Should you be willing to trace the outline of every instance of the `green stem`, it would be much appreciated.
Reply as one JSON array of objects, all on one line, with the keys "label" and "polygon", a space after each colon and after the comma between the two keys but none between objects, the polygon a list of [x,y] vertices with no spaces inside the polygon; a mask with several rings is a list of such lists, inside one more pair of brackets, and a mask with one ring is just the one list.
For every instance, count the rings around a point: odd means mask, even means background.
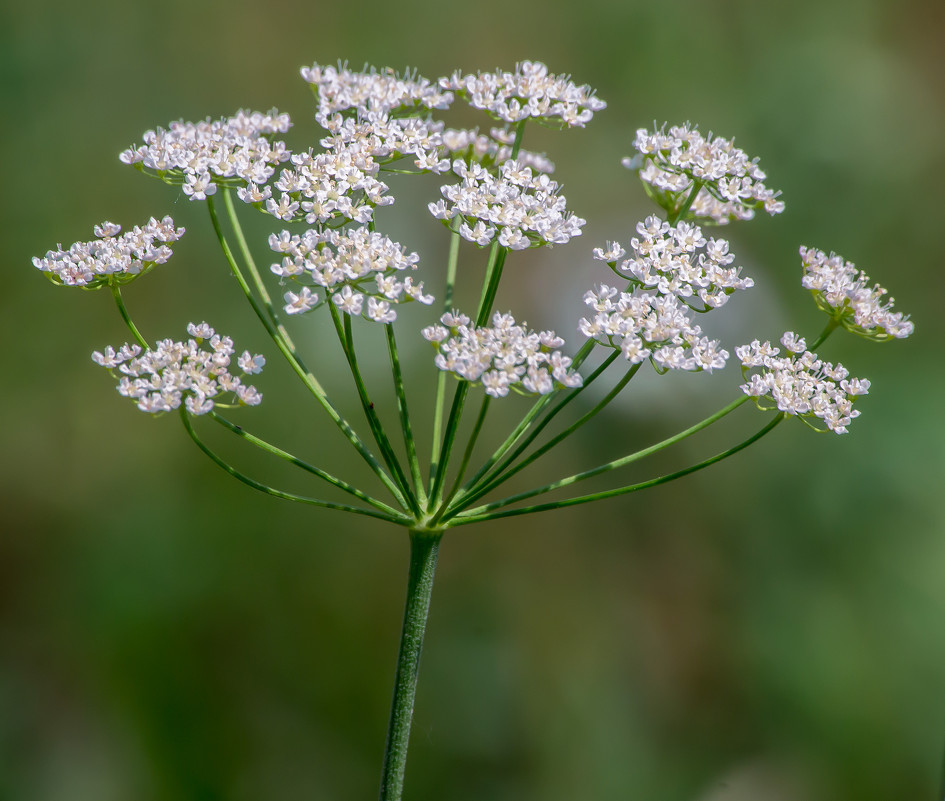
[{"label": "green stem", "polygon": [[415,490],[421,507],[425,507],[426,499],[424,485],[408,410],[403,378],[396,342],[394,330],[392,324],[386,324],[385,328],[394,381],[399,413],[406,452]]},{"label": "green stem", "polygon": [[[485,506],[456,517],[449,525],[454,526],[494,519],[534,513],[592,502],[633,492],[664,484],[708,467],[742,450],[760,439],[776,427],[785,417],[785,413],[780,413],[763,428],[741,443],[702,462],[667,475],[624,487],[569,499],[494,513],[482,512],[495,505]],[[500,504],[514,502],[511,498]]]},{"label": "green stem", "polygon": [[415,702],[419,666],[436,568],[441,532],[410,530],[410,560],[407,593],[397,664],[379,796],[380,801],[399,801],[402,797],[409,738]]},{"label": "green stem", "polygon": [[213,226],[226,259],[243,292],[258,318],[271,338],[293,370],[337,426],[403,508],[408,508],[404,496],[354,430],[329,400],[327,394],[311,371],[306,368],[288,339],[277,328],[253,294],[235,259],[219,223],[212,197],[207,196],[207,206]]},{"label": "green stem", "polygon": [[378,510],[361,508],[298,495],[279,490],[250,478],[233,467],[226,462],[206,445],[198,436],[190,420],[190,416],[183,405],[180,408],[180,417],[187,432],[198,447],[203,452],[216,464],[236,479],[253,488],[271,496],[325,508],[363,515],[402,525],[409,522],[409,518],[403,515],[394,516]]},{"label": "green stem", "polygon": [[368,423],[383,458],[407,502],[410,508],[415,514],[419,514],[420,510],[405,475],[385,433],[366,388],[357,361],[350,315],[339,311],[334,303],[330,302],[328,304],[334,325],[351,373]]},{"label": "green stem", "polygon": [[137,342],[146,350],[150,350],[150,345],[140,333],[134,324],[124,304],[121,294],[120,288],[117,283],[110,283],[110,287],[119,312],[123,320]]},{"label": "green stem", "polygon": [[476,320],[476,326],[480,327],[486,325],[490,315],[501,277],[507,250],[499,245],[497,238],[491,248]]},{"label": "green stem", "polygon": [[839,322],[836,318],[831,318],[827,325],[818,337],[807,349],[812,352],[816,352],[816,350],[832,333],[839,326]]},{"label": "green stem", "polygon": [[437,465],[429,496],[435,506],[439,504],[447,467],[465,400],[470,384],[466,381],[460,381],[455,392],[448,419],[440,459]]},{"label": "green stem", "polygon": [[[441,441],[444,404],[447,374],[443,371],[438,371],[434,407],[432,447],[430,470],[430,482],[431,490],[438,466],[441,450]],[[444,313],[450,312],[451,308],[457,269],[459,248],[461,237],[458,231],[459,218],[453,218],[450,224],[452,233],[447,268],[446,286],[444,293]]]},{"label": "green stem", "polygon": [[435,525],[446,511],[460,487],[462,480],[467,468],[476,443],[483,426],[486,415],[488,411],[491,399],[489,395],[484,395],[479,412],[465,450],[463,457],[453,484],[440,506],[439,510],[430,522]]},{"label": "green stem", "polygon": [[[658,452],[683,440],[723,418],[748,400],[748,396],[742,396],[709,417],[667,439],[641,450],[592,469],[559,480],[535,489],[512,496],[478,507],[461,514],[445,515],[444,522],[452,520],[465,520],[467,516],[476,516],[476,519],[487,519],[479,515],[487,514],[493,510],[531,497],[553,491],[606,472],[614,470]],[[535,511],[544,511],[544,507]]]},{"label": "green stem", "polygon": [[510,478],[546,453],[585,424],[607,406],[635,375],[642,363],[634,364],[602,401],[571,425],[514,467],[508,468],[537,437],[553,418],[587,386],[591,384],[620,354],[615,350],[592,374],[584,385],[567,396],[553,409],[541,421],[503,462],[493,470],[489,477],[465,496],[460,498],[463,502],[455,506],[455,511],[465,508]]},{"label": "green stem", "polygon": [[691,191],[682,205],[675,213],[670,216],[668,221],[670,225],[675,225],[689,209],[704,185],[704,182],[693,179],[693,185]]},{"label": "green stem", "polygon": [[[533,421],[554,399],[562,391],[559,387],[551,393],[538,399],[512,432],[474,476],[464,485],[463,494],[472,489],[515,444],[523,436],[528,432]],[[572,401],[589,385],[597,378],[616,357],[616,351],[584,381],[582,385],[566,395],[565,399],[548,414],[553,417],[566,405]],[[594,340],[588,340],[572,361],[572,369],[577,369],[593,348]],[[548,422],[546,417],[539,426],[543,428]],[[534,439],[534,435],[529,434],[528,443]],[[493,471],[493,476],[499,471]]]},{"label": "green stem", "polygon": [[214,411],[209,411],[208,416],[227,429],[251,444],[312,474],[343,491],[356,497],[372,506],[393,516],[398,517],[402,514],[392,507],[374,498],[357,488],[317,467],[312,465],[258,437],[244,430],[242,426],[235,424]]}]

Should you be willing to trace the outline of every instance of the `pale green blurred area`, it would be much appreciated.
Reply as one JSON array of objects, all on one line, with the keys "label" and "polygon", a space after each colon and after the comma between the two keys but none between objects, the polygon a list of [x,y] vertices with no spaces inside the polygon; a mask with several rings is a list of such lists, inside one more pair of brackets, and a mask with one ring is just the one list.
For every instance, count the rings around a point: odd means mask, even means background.
[{"label": "pale green blurred area", "polygon": [[[758,155],[789,211],[728,229],[733,249],[759,286],[731,303],[718,324],[729,346],[793,328],[813,337],[823,322],[799,284],[798,245],[839,251],[888,287],[918,326],[912,340],[879,346],[836,335],[823,351],[874,382],[849,437],[819,436],[794,423],[717,468],[644,494],[556,513],[461,528],[443,541],[408,768],[408,799],[494,800],[820,801],[936,798],[945,739],[945,555],[941,235],[945,118],[945,6],[935,0],[820,2],[483,2],[478,4],[233,2],[2,2],[0,13],[3,260],[6,277],[0,331],[5,346],[0,537],[0,798],[60,801],[358,799],[376,794],[406,572],[407,538],[394,528],[279,502],[237,484],[197,452],[173,416],[148,419],[119,396],[88,353],[126,338],[108,295],[52,288],[30,265],[30,257],[90,236],[92,225],[108,218],[127,226],[170,212],[189,231],[169,264],[127,290],[126,301],[147,336],[181,338],[188,320],[205,320],[271,359],[258,384],[266,401],[233,418],[348,479],[371,480],[338,433],[295,385],[245,307],[212,239],[205,209],[118,163],[116,155],[156,124],[277,106],[296,121],[288,143],[302,149],[316,136],[310,95],[296,70],[315,61],[417,68],[427,77],[536,59],[595,87],[610,106],[584,131],[534,134],[554,159],[571,208],[590,222],[572,246],[510,259],[498,306],[571,339],[585,289],[609,276],[589,258],[590,247],[628,237],[633,224],[652,209],[620,161],[640,125],[691,120]],[[520,488],[592,466],[700,419],[734,396],[737,370],[640,381],[553,461],[521,476]],[[439,294],[445,233],[424,211],[436,182],[405,189],[378,223],[422,256],[427,287]],[[747,406],[717,431],[625,474],[628,482],[677,468],[729,445],[764,421]],[[406,315],[400,333],[418,419],[429,421],[430,354],[414,332],[429,320],[422,309]],[[294,329],[339,402],[359,420],[327,328],[301,321]],[[239,466],[304,493],[321,489],[215,437]],[[489,422],[498,439],[527,405],[512,399]],[[389,409],[388,380],[373,375],[379,409]],[[266,218],[250,226],[264,265]]]}]

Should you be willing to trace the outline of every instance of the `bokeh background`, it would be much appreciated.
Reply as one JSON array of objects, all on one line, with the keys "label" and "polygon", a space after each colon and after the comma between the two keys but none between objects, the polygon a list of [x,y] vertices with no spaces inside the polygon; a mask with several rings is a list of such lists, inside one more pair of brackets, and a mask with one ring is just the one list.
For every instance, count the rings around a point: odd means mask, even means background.
[{"label": "bokeh background", "polygon": [[[459,529],[444,541],[421,678],[407,786],[410,799],[496,800],[824,801],[937,798],[945,744],[945,553],[941,234],[945,117],[945,6],[935,0],[586,2],[353,3],[174,0],[152,3],[1,0],[0,4],[2,293],[0,331],[5,352],[0,411],[0,799],[64,801],[227,801],[370,798],[376,793],[406,574],[407,537],[392,528],[274,501],[232,481],[195,450],[175,418],[148,419],[119,397],[88,353],[126,337],[107,295],[54,289],[30,265],[29,257],[91,235],[91,225],[108,218],[128,226],[168,212],[189,230],[171,263],[125,293],[139,326],[154,337],[181,337],[186,321],[206,319],[248,348],[274,354],[252,323],[214,243],[203,207],[121,165],[115,156],[157,124],[278,106],[296,121],[286,140],[299,149],[315,138],[311,98],[297,71],[313,61],[416,68],[429,77],[538,59],[596,89],[610,105],[584,132],[538,132],[526,145],[552,154],[570,207],[590,221],[576,244],[510,262],[498,303],[537,326],[573,332],[584,289],[604,277],[589,248],[622,237],[651,209],[632,175],[618,166],[639,126],[691,120],[756,154],[787,202],[786,214],[729,228],[733,249],[757,282],[711,329],[732,344],[794,328],[812,337],[824,322],[799,286],[798,245],[839,251],[891,289],[918,327],[912,340],[879,346],[837,335],[823,351],[874,382],[850,437],[818,436],[796,423],[709,472],[639,495],[546,515]],[[639,380],[549,465],[522,476],[529,484],[599,463],[700,419],[733,396],[737,369],[718,375]],[[368,479],[334,430],[273,359],[258,383],[267,400],[238,420],[346,477]],[[443,230],[423,210],[437,186],[404,190],[380,224],[421,256],[433,291],[445,247]],[[701,458],[759,426],[760,413],[746,406],[724,425],[626,476],[638,480]],[[298,324],[298,332],[342,405],[352,399],[324,326]],[[427,319],[419,309],[400,334],[420,411],[430,379],[429,350],[408,333]],[[310,486],[237,448],[226,451],[241,465],[304,492]],[[525,406],[514,399],[490,421],[497,437]],[[262,255],[266,218],[252,226]]]}]

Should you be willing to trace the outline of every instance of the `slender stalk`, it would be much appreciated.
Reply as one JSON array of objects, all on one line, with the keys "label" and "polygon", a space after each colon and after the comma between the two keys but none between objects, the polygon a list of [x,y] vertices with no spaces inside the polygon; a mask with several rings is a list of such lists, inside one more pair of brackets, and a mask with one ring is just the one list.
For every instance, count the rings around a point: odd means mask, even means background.
[{"label": "slender stalk", "polygon": [[380,801],[400,801],[402,796],[410,731],[414,709],[420,661],[442,532],[410,530],[410,560],[406,601],[397,664],[379,796]]},{"label": "slender stalk", "polygon": [[229,464],[205,444],[198,436],[190,420],[190,416],[183,405],[180,408],[180,417],[187,432],[198,447],[215,463],[233,477],[245,484],[268,495],[279,498],[316,506],[377,518],[392,523],[403,525],[409,522],[410,518],[402,514],[392,515],[378,510],[361,508],[298,495],[282,491],[257,481],[245,475]]},{"label": "slender stalk", "polygon": [[251,444],[312,474],[343,491],[356,497],[374,507],[394,516],[401,516],[401,513],[357,488],[317,467],[312,465],[258,437],[245,431],[243,427],[228,420],[215,411],[209,411],[208,416],[224,427]]},{"label": "slender stalk", "polygon": [[469,387],[469,383],[461,380],[456,389],[447,422],[446,431],[439,461],[437,465],[429,496],[435,506],[439,503],[449,459],[455,439],[459,421]]},{"label": "slender stalk", "polygon": [[[748,395],[737,399],[702,421],[654,445],[592,469],[564,478],[541,487],[484,505],[458,515],[456,510],[444,517],[444,522],[463,519],[468,515],[477,515],[487,514],[493,510],[519,501],[555,490],[619,468],[671,446],[683,440],[723,418],[748,400]],[[535,509],[542,512],[545,508]],[[607,494],[600,497],[609,497]]]},{"label": "slender stalk", "polygon": [[350,315],[340,313],[334,303],[328,303],[330,312],[362,405],[365,415],[383,458],[413,512],[419,514],[420,510],[405,475],[385,433],[366,388],[357,361],[353,340],[353,332]]},{"label": "slender stalk", "polygon": [[499,245],[498,239],[495,239],[491,248],[476,320],[476,326],[483,326],[488,322],[501,277],[505,259],[508,251]]},{"label": "slender stalk", "polygon": [[668,221],[670,225],[675,225],[689,209],[704,185],[704,182],[694,179],[692,189],[684,202],[676,212],[669,217]]},{"label": "slender stalk", "polygon": [[123,320],[137,342],[146,350],[150,349],[150,345],[140,333],[134,324],[124,304],[121,294],[120,288],[117,283],[111,283],[110,287],[119,312]]},{"label": "slender stalk", "polygon": [[839,321],[835,318],[831,318],[827,325],[818,337],[812,344],[808,346],[808,350],[815,352],[839,325]]},{"label": "slender stalk", "polygon": [[[778,413],[772,421],[749,438],[729,449],[701,462],[670,474],[620,488],[558,501],[494,513],[484,512],[488,507],[483,507],[458,516],[451,521],[451,527],[487,520],[541,512],[596,501],[645,489],[672,481],[710,466],[742,450],[760,439],[776,427],[785,417],[785,413]],[[512,502],[510,498],[505,502]]]},{"label": "slender stalk", "polygon": [[467,444],[463,457],[452,486],[441,504],[439,510],[431,520],[431,524],[435,525],[445,512],[459,489],[467,468],[487,414],[491,399],[489,395],[484,395],[477,418]]},{"label": "slender stalk", "polygon": [[260,295],[273,323],[279,328],[284,337],[288,337],[281,325],[267,289],[257,268],[240,223],[233,203],[231,190],[225,188],[222,193],[225,207],[229,221],[233,230],[241,253],[256,290]]},{"label": "slender stalk", "polygon": [[325,391],[312,372],[306,368],[287,339],[282,335],[253,294],[240,269],[219,223],[212,197],[207,196],[207,206],[213,227],[226,259],[243,292],[258,318],[271,338],[293,370],[338,427],[402,507],[406,509],[408,505],[401,491],[385,472],[377,460],[350,425],[331,403]]},{"label": "slender stalk", "polygon": [[[533,422],[562,390],[558,388],[551,393],[540,398],[535,403],[505,440],[466,484],[461,491],[460,498],[480,481],[493,467],[529,430]],[[582,385],[571,392],[549,413],[549,417],[553,417],[565,406],[572,401],[603,372],[616,357],[614,352],[588,378]],[[574,370],[581,364],[593,348],[594,340],[588,340],[572,361]],[[548,424],[549,418],[545,418],[539,425],[539,430]],[[533,434],[529,434],[528,443],[535,439]]]},{"label": "slender stalk", "polygon": [[[438,465],[440,456],[444,401],[447,375],[444,371],[438,371],[436,390],[434,404],[434,412],[432,446],[430,469],[430,480],[431,492]],[[461,237],[458,231],[459,219],[454,217],[450,224],[452,232],[447,267],[447,275],[444,293],[444,313],[450,312],[452,305],[452,300],[456,277],[459,248]]]},{"label": "slender stalk", "polygon": [[470,504],[507,480],[542,456],[585,424],[607,406],[635,375],[642,363],[634,364],[604,398],[588,412],[530,455],[518,465],[509,467],[524,451],[559,412],[608,367],[619,354],[615,350],[595,371],[583,386],[567,396],[553,409],[541,421],[503,462],[493,470],[489,477],[466,495],[461,506],[456,508],[465,508]]},{"label": "slender stalk", "polygon": [[423,508],[426,503],[426,495],[408,410],[402,372],[396,342],[394,330],[392,324],[387,324],[385,328],[396,393],[401,425],[408,462],[419,504]]}]

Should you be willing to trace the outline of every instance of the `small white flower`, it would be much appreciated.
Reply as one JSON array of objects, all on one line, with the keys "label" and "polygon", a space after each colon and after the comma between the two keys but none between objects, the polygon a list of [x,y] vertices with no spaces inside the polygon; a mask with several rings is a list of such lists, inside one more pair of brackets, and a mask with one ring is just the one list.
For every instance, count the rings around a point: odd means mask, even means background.
[{"label": "small white flower", "polygon": [[364,298],[363,294],[353,291],[350,285],[346,285],[338,292],[332,294],[332,301],[340,310],[350,315],[360,315]]},{"label": "small white flower", "polygon": [[248,351],[244,351],[238,360],[238,365],[243,372],[248,375],[260,373],[266,362],[265,358],[261,355],[251,355]]}]

